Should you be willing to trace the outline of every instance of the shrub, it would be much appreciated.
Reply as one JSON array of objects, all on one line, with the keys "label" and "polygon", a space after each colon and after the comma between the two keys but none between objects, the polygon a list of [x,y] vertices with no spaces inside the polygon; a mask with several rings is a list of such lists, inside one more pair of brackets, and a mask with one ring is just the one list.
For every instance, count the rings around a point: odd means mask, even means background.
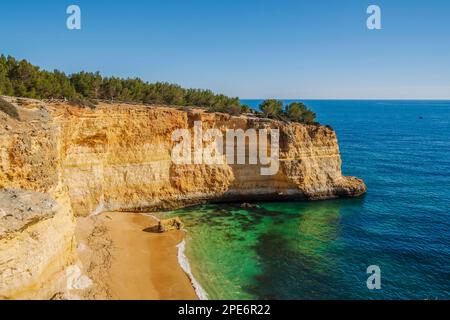
[{"label": "shrub", "polygon": [[311,124],[315,122],[316,118],[316,114],[310,110],[308,108],[305,104],[298,102],[294,102],[290,104],[285,108],[285,113],[288,119],[292,121]]},{"label": "shrub", "polygon": [[279,100],[273,99],[269,99],[264,101],[260,104],[260,108],[266,117],[271,118],[277,118],[282,114],[283,108],[283,102]]},{"label": "shrub", "polygon": [[241,108],[242,113],[253,113],[254,110],[248,105],[242,105]]},{"label": "shrub", "polygon": [[237,104],[230,105],[232,106],[227,107],[227,113],[233,116],[239,116],[242,112],[242,108],[241,106]]}]

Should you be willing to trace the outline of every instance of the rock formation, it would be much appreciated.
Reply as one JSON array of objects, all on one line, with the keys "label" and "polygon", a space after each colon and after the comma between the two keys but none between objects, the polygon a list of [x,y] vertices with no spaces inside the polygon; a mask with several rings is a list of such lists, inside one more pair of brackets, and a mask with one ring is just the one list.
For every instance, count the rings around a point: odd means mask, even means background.
[{"label": "rock formation", "polygon": [[[265,200],[310,200],[362,195],[367,190],[361,179],[342,176],[339,149],[335,132],[324,126],[304,125],[243,116],[233,117],[225,114],[207,113],[201,110],[188,110],[158,106],[145,106],[122,104],[101,104],[94,110],[74,107],[66,104],[4,97],[17,108],[20,116],[17,120],[0,111],[0,298],[49,298],[63,290],[64,269],[74,263],[76,258],[73,232],[76,216],[85,216],[103,211],[138,211],[163,210],[209,202],[237,202]],[[261,176],[259,165],[176,165],[171,160],[171,153],[174,143],[171,138],[174,129],[192,129],[194,121],[202,121],[204,128],[231,129],[280,129],[280,170],[275,176]]]},{"label": "rock formation", "polygon": [[165,219],[161,220],[158,222],[157,231],[161,233],[168,232],[174,230],[181,230],[183,226],[183,225],[180,218],[178,217],[174,217],[176,218]]}]

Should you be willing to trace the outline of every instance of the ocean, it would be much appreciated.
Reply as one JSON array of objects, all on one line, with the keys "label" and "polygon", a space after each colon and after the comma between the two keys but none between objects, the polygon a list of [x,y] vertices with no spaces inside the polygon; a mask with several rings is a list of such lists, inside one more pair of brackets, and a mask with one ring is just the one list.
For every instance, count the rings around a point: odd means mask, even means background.
[{"label": "ocean", "polygon": [[[243,210],[238,204],[196,206],[175,211],[170,214],[182,217],[187,229],[186,254],[194,276],[211,299],[450,299],[450,101],[354,101],[308,100],[304,102],[317,113],[320,123],[331,125],[337,132],[343,163],[343,174],[363,178],[368,187],[368,193],[361,198],[311,202],[259,203],[260,209]],[[375,264],[381,268],[381,290],[367,289],[367,267]],[[261,100],[243,100],[247,104],[257,108]]]}]

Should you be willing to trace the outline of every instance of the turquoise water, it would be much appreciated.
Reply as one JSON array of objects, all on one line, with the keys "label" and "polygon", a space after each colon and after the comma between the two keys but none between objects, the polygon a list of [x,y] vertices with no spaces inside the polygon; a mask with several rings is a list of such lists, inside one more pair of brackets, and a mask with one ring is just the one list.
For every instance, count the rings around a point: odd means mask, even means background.
[{"label": "turquoise water", "polygon": [[[211,299],[450,299],[450,101],[305,101],[317,113],[321,123],[331,125],[337,131],[343,162],[344,175],[354,175],[364,179],[369,189],[367,195],[360,198],[313,202],[261,203],[258,209],[243,210],[237,205],[208,205],[179,210],[173,213],[182,217],[189,232],[186,252],[194,274]],[[368,291],[366,268],[371,265],[379,265],[382,275],[382,290]],[[257,107],[257,100],[243,101]]]}]

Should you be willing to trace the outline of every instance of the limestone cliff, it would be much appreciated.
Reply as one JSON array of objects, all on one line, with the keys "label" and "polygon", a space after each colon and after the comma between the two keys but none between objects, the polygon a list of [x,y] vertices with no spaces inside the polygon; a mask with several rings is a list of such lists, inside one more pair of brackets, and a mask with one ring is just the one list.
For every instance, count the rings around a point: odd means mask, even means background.
[{"label": "limestone cliff", "polygon": [[74,231],[75,221],[67,189],[62,183],[60,161],[60,139],[58,127],[53,124],[53,118],[50,112],[40,101],[24,101],[22,106],[16,106],[20,114],[20,121],[0,112],[0,299],[25,299],[50,298],[66,287],[66,268],[76,260]]},{"label": "limestone cliff", "polygon": [[[188,112],[171,108],[151,108],[139,106],[118,105],[114,106],[101,106],[95,111],[67,107],[54,109],[55,121],[62,130],[62,153],[60,157],[64,183],[68,188],[75,214],[83,215],[102,210],[148,210],[169,209],[198,203],[214,201],[236,201],[296,199],[300,200],[362,195],[365,190],[363,181],[353,178],[343,177],[341,173],[341,161],[335,132],[323,126],[310,126],[246,117],[233,117],[223,114],[211,114],[196,110]],[[274,176],[261,176],[259,165],[174,165],[171,160],[171,151],[174,145],[171,138],[173,131],[178,128],[192,129],[194,121],[202,121],[204,128],[216,128],[221,129],[280,128],[280,172]]]},{"label": "limestone cliff", "polygon": [[[7,98],[18,110],[20,119],[13,119],[0,111],[0,262],[0,297],[50,298],[57,291],[55,287],[61,274],[75,259],[73,234],[74,216],[84,216],[101,211],[138,210],[161,210],[208,202],[268,200],[296,200],[325,199],[344,196],[359,196],[367,190],[361,179],[342,176],[339,149],[335,132],[328,127],[288,123],[251,117],[234,117],[223,114],[206,113],[200,110],[187,110],[157,106],[120,105],[101,104],[94,110],[78,108],[62,103],[45,103],[41,101]],[[174,143],[171,138],[174,130],[182,128],[192,130],[195,121],[202,121],[204,128],[231,129],[280,129],[280,169],[276,175],[263,177],[260,173],[260,165],[176,165],[170,160]]]}]

